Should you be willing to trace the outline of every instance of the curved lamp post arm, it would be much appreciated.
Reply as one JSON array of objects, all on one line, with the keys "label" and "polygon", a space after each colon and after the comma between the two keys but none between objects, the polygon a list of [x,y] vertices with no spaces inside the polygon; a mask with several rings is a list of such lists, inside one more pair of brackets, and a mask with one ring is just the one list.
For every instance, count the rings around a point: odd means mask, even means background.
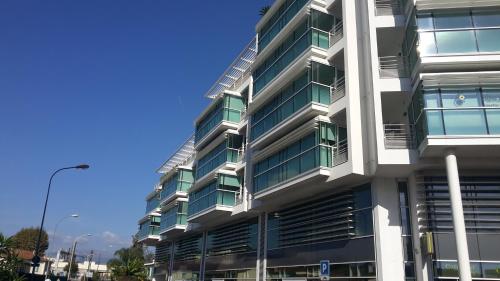
[{"label": "curved lamp post arm", "polygon": [[40,242],[43,230],[44,223],[46,212],[48,200],[50,193],[51,184],[54,176],[61,171],[71,169],[88,169],[90,165],[84,164],[81,165],[61,168],[55,171],[51,176],[49,182],[46,196],[45,201],[43,213],[38,235],[35,249],[32,261],[33,263],[32,273],[31,277],[33,278],[35,270],[36,265],[38,265],[40,261],[39,253],[40,251]]}]

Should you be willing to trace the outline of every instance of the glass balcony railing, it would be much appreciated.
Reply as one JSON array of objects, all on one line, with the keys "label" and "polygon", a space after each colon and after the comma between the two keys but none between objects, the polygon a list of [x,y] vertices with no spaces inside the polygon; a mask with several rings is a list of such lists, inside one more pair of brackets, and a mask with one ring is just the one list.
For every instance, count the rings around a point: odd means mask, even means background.
[{"label": "glass balcony railing", "polygon": [[319,129],[315,132],[310,134],[269,157],[255,164],[254,169],[253,181],[254,192],[259,192],[289,180],[299,175],[318,167],[333,167],[347,161],[347,152],[346,129],[330,124],[324,123],[319,123]]},{"label": "glass balcony railing", "polygon": [[239,193],[235,191],[216,189],[218,190],[213,190],[197,199],[189,202],[188,215],[192,216],[202,211],[218,205],[223,206],[231,207],[235,205],[237,197]]},{"label": "glass balcony railing", "polygon": [[211,112],[207,114],[205,118],[199,122],[196,126],[195,139],[195,143],[199,142],[204,137],[210,133],[210,132],[224,121],[227,121],[235,123],[239,123],[241,120],[242,111],[246,110],[245,109],[245,103],[243,98],[235,96],[229,95],[225,95],[223,98]]},{"label": "glass balcony railing", "polygon": [[308,84],[296,92],[291,96],[281,102],[279,106],[275,107],[272,111],[268,112],[265,116],[252,123],[251,139],[254,140],[266,133],[307,105],[313,103],[313,102],[328,105],[331,103],[331,96],[332,90],[330,86],[325,85],[315,82],[309,82]]},{"label": "glass balcony railing", "polygon": [[187,211],[188,203],[186,202],[179,202],[179,204],[171,209],[162,214],[160,226],[160,231],[163,231],[173,227],[177,225],[184,225],[184,227],[187,223]]},{"label": "glass balcony railing", "polygon": [[145,213],[147,214],[153,211],[158,208],[159,208],[160,200],[158,195],[156,195],[156,196],[147,201],[146,211]]},{"label": "glass balcony railing", "polygon": [[155,236],[159,235],[160,229],[159,223],[154,223],[148,222],[141,225],[137,234],[138,238],[140,239],[144,239],[150,236]]},{"label": "glass balcony railing", "polygon": [[285,51],[269,66],[264,71],[258,71],[261,73],[256,77],[254,77],[254,97],[257,96],[264,87],[277,76],[309,47],[314,46],[324,49],[328,49],[330,45],[329,40],[330,40],[330,36],[329,32],[314,28],[308,28],[310,29],[306,32]]},{"label": "glass balcony railing", "polygon": [[194,180],[193,172],[189,170],[179,169],[177,173],[171,178],[162,184],[162,189],[160,195],[161,201],[169,197],[173,194],[179,191],[186,192],[190,189],[193,184]]},{"label": "glass balcony railing", "polygon": [[226,140],[220,144],[206,155],[198,161],[196,168],[196,179],[199,179],[213,171],[217,168],[225,163],[237,163],[239,151],[242,147],[243,143],[243,136],[237,135],[229,134]]},{"label": "glass balcony railing", "polygon": [[288,3],[283,4],[278,11],[266,24],[259,32],[259,44],[258,49],[260,53],[280,32],[295,16],[305,5],[309,0],[296,0],[287,6]]},{"label": "glass balcony railing", "polygon": [[421,89],[415,95],[409,110],[409,117],[414,126],[418,145],[428,136],[449,136],[447,135],[459,136],[500,135],[500,89],[498,86],[475,88],[467,88],[467,85],[460,88]]}]

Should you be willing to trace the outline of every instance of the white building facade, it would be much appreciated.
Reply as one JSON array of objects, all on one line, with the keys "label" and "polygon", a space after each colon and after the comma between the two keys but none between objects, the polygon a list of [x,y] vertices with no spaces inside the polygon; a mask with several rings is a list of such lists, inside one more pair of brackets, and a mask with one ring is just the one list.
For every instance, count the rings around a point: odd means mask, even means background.
[{"label": "white building facade", "polygon": [[242,280],[249,281],[320,280],[320,261],[329,261],[330,270],[328,278],[338,280],[500,280],[500,98],[500,0],[445,0],[277,0],[257,24],[256,37],[235,60],[206,95],[213,100],[195,121],[195,134],[158,170],[162,175],[159,183],[147,197],[148,207],[140,222],[139,241],[157,247],[151,275],[157,280]]}]

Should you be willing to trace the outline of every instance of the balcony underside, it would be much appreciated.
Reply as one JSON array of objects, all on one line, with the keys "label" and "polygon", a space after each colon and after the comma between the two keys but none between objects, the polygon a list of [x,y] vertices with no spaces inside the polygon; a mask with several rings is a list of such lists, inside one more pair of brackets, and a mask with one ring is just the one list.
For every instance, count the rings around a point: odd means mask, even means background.
[{"label": "balcony underside", "polygon": [[255,200],[252,205],[252,209],[261,210],[266,210],[269,208],[273,208],[284,205],[295,200],[300,200],[327,190],[328,186],[325,181],[330,175],[330,168],[318,167],[289,180],[270,187],[258,192],[254,196]]},{"label": "balcony underside", "polygon": [[471,55],[443,56],[422,57],[420,60],[420,67],[421,71],[427,72],[432,71],[479,71],[477,70],[488,71],[488,70],[495,71],[500,68],[500,54],[469,54]]},{"label": "balcony underside", "polygon": [[223,120],[220,124],[216,126],[206,135],[194,144],[194,148],[197,150],[201,150],[199,149],[204,146],[211,141],[220,134],[225,131],[230,129],[234,130],[238,130],[239,125],[236,123],[231,122]]},{"label": "balcony underside", "polygon": [[190,223],[198,223],[203,224],[212,221],[217,221],[224,217],[230,216],[232,212],[234,207],[231,206],[215,205],[195,214],[188,217],[187,220]]},{"label": "balcony underside", "polygon": [[144,245],[148,246],[152,246],[156,245],[156,243],[160,240],[160,236],[158,235],[148,235],[150,236],[143,237],[138,239],[138,242]]},{"label": "balcony underside", "polygon": [[179,225],[177,224],[160,231],[161,239],[162,241],[167,240],[167,241],[179,236],[180,235],[185,232],[186,228],[186,226],[184,225]]},{"label": "balcony underside", "polygon": [[500,135],[490,135],[475,136],[427,136],[419,146],[420,157],[443,157],[448,149],[455,149],[457,157],[485,158],[500,157]]},{"label": "balcony underside", "polygon": [[185,198],[188,196],[187,192],[181,191],[177,191],[169,195],[161,201],[160,206],[162,206],[162,208],[168,205],[172,202],[177,200],[179,198]]},{"label": "balcony underside", "polygon": [[290,128],[296,128],[301,125],[305,122],[319,115],[326,115],[328,112],[328,106],[326,105],[315,103],[311,103],[303,108],[296,112],[291,116],[273,128],[269,131],[259,137],[251,143],[251,147],[258,150],[282,137],[289,132]]}]

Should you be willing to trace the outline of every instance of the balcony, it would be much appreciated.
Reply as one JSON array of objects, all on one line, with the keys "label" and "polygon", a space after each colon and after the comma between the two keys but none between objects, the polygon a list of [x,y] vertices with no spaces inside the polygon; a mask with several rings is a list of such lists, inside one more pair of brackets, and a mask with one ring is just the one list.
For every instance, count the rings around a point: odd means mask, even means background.
[{"label": "balcony", "polygon": [[164,205],[175,199],[179,197],[186,197],[188,190],[192,187],[194,180],[193,171],[186,169],[178,169],[174,175],[173,175],[162,184],[162,189],[160,193],[160,205]]},{"label": "balcony", "polygon": [[[256,162],[254,166],[253,183],[253,190],[254,196],[258,199],[280,190],[291,183],[294,185],[301,185],[312,177],[318,180],[318,176],[330,176],[329,168],[334,167],[346,162],[348,159],[346,133],[346,129],[339,126],[321,121],[323,118],[317,118],[305,124],[298,128],[292,133],[279,140],[261,151],[256,156]],[[292,138],[292,134],[298,135]]]},{"label": "balcony", "polygon": [[[326,50],[330,47],[330,36],[329,32],[323,30],[315,27],[310,27],[306,21],[297,28],[285,42],[274,50],[274,54],[258,65],[253,72],[254,80],[254,97],[257,97],[266,86],[278,76],[301,55],[312,46]],[[329,21],[333,21],[333,18],[325,14]],[[288,43],[290,40],[294,40],[292,44]],[[328,30],[333,24],[331,24]]]},{"label": "balcony", "polygon": [[237,201],[239,194],[241,185],[239,177],[223,174],[218,174],[216,180],[203,187],[196,191],[190,192],[189,197],[188,216],[187,221],[198,223],[200,222],[214,220],[225,215],[230,215]]},{"label": "balcony", "polygon": [[232,134],[228,134],[224,141],[204,155],[198,161],[196,167],[196,181],[198,181],[204,177],[220,168],[224,165],[229,163],[233,164],[237,163],[239,151],[242,147],[243,143],[243,137],[239,135]]},{"label": "balcony", "polygon": [[385,56],[383,57],[379,57],[379,74],[381,79],[388,78],[409,78],[409,68],[407,58],[403,56]]},{"label": "balcony", "polygon": [[290,83],[272,96],[268,101],[252,114],[252,119],[250,135],[252,147],[258,149],[289,132],[292,127],[299,126],[306,121],[319,115],[327,115],[329,107],[331,103],[341,98],[345,93],[344,73],[340,69],[316,62],[311,62],[309,67],[300,74]]},{"label": "balcony", "polygon": [[[310,0],[296,0],[290,3],[287,1],[280,7],[277,10],[276,14],[266,17],[270,17],[265,24],[262,24],[262,27],[258,30],[259,38],[259,42],[258,47],[259,53],[263,51],[269,44],[285,27],[299,12]],[[273,13],[270,10],[269,13]]]},{"label": "balcony", "polygon": [[207,112],[204,112],[198,119],[196,123],[195,142],[194,147],[198,149],[222,131],[229,129],[238,129],[239,124],[242,119],[242,114],[245,110],[245,103],[242,97],[226,94],[221,97],[220,96]]},{"label": "balcony", "polygon": [[384,124],[384,144],[386,149],[412,149],[416,148],[415,134],[415,130],[413,125],[405,124]]},{"label": "balcony", "polygon": [[344,35],[343,28],[343,23],[341,19],[330,31],[329,34],[329,45],[327,46],[331,47],[342,39]]},{"label": "balcony", "polygon": [[443,147],[452,146],[458,147],[462,146],[473,147],[479,152],[479,147],[483,146],[486,154],[492,152],[488,146],[500,144],[500,88],[496,86],[470,86],[462,85],[458,87],[420,88],[415,94],[409,110],[410,118],[415,125],[415,137],[421,153],[425,150],[432,151],[430,147],[435,146]]},{"label": "balcony", "polygon": [[154,191],[148,196],[147,201],[146,209],[145,213],[147,214],[154,213],[158,213],[160,209],[160,196],[158,192],[156,191]]},{"label": "balcony", "polygon": [[400,15],[404,13],[404,7],[402,1],[398,0],[375,0],[376,10],[376,16],[377,16]]},{"label": "balcony", "polygon": [[159,234],[167,237],[168,238],[182,233],[185,231],[187,224],[187,214],[188,206],[187,199],[183,198],[172,202],[163,208],[162,211]]},{"label": "balcony", "polygon": [[146,220],[140,221],[139,232],[138,230],[137,236],[138,242],[142,243],[149,246],[150,245],[154,245],[160,238],[159,234],[160,228],[160,216],[152,216]]}]

